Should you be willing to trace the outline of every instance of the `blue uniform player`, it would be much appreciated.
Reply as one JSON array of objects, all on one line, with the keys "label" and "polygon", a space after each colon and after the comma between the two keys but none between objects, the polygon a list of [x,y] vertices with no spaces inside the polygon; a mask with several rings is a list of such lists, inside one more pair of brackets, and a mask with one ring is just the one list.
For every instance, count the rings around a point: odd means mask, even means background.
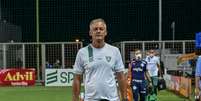
[{"label": "blue uniform player", "polygon": [[131,76],[131,86],[133,94],[133,97],[134,101],[139,101],[139,95],[140,97],[140,101],[145,101],[146,95],[146,78],[149,82],[148,81],[150,87],[151,86],[152,86],[150,77],[147,71],[146,64],[147,66],[147,62],[142,59],[142,52],[140,50],[136,50],[134,53],[135,58],[130,62],[128,70],[128,75]]}]

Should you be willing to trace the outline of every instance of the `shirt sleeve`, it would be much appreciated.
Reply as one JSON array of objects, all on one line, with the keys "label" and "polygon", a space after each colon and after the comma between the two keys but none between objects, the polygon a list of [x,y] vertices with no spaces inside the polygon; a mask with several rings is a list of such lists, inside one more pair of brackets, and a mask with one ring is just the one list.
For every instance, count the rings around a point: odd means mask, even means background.
[{"label": "shirt sleeve", "polygon": [[147,63],[148,62],[148,58],[150,57],[146,56],[146,58],[144,59]]},{"label": "shirt sleeve", "polygon": [[82,58],[83,57],[81,51],[79,50],[77,54],[76,59],[74,64],[73,69],[74,74],[83,74],[84,70],[84,62]]},{"label": "shirt sleeve", "polygon": [[199,57],[196,63],[196,67],[195,76],[201,76],[201,68],[200,70],[201,64],[201,58]]},{"label": "shirt sleeve", "polygon": [[144,66],[143,70],[144,69],[143,71],[147,71],[147,62],[145,61],[143,61]]},{"label": "shirt sleeve", "polygon": [[116,56],[115,60],[115,64],[114,68],[116,72],[120,72],[124,71],[124,65],[122,59],[122,57],[120,53],[119,49],[117,49],[116,53],[115,57]]}]

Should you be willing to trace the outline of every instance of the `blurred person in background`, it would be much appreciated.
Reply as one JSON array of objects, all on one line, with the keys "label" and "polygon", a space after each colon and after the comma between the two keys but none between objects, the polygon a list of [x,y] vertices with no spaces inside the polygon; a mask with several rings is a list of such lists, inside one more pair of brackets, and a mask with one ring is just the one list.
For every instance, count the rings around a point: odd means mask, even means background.
[{"label": "blurred person in background", "polygon": [[140,95],[140,101],[145,101],[146,99],[147,91],[146,87],[147,89],[146,80],[145,80],[146,78],[148,82],[148,86],[151,87],[152,87],[152,84],[151,79],[147,70],[147,63],[146,61],[142,59],[142,52],[138,49],[137,48],[134,52],[134,59],[132,59],[129,65],[128,72],[128,78],[131,78],[131,80],[130,84],[132,89],[133,95],[133,97],[134,101],[138,101]]},{"label": "blurred person in background", "polygon": [[105,42],[105,37],[107,34],[107,29],[106,24],[104,20],[100,18],[91,21],[89,26],[90,30],[89,29],[89,34],[92,38],[92,43],[87,46],[80,49],[77,54],[74,66],[74,70],[73,91],[73,101],[78,101],[81,87],[82,76],[84,79],[84,101],[120,101],[120,97],[118,96],[118,92],[114,73],[116,76],[121,94],[122,101],[127,101],[126,94],[126,82],[124,72],[124,64],[123,64],[121,55],[119,49]]},{"label": "blurred person in background", "polygon": [[57,59],[53,65],[53,68],[61,68],[61,64],[59,59]]},{"label": "blurred person in background", "polygon": [[47,61],[46,62],[46,68],[51,69],[49,68],[53,68],[53,65],[51,64]]},{"label": "blurred person in background", "polygon": [[156,55],[155,50],[151,49],[150,51],[149,49],[149,56],[147,56],[145,60],[147,63],[147,68],[152,81],[154,94],[157,95],[157,90],[158,86],[157,88],[158,84],[158,76],[161,78],[162,75],[160,67],[160,61],[158,57],[156,56],[154,55]]},{"label": "blurred person in background", "polygon": [[161,71],[161,76],[160,74],[161,78],[165,72],[165,69],[163,61],[160,59],[160,53],[159,50],[155,51],[155,55],[158,59],[160,62],[159,61],[160,71],[157,71],[160,73]]}]

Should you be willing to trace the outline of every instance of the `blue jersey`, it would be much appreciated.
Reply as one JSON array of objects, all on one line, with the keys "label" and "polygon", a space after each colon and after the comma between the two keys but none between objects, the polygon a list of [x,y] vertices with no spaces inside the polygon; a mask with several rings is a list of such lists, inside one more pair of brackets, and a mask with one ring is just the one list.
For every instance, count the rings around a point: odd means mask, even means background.
[{"label": "blue jersey", "polygon": [[133,60],[132,62],[131,60],[131,65],[132,79],[143,80],[145,80],[145,75],[147,62],[143,60]]}]

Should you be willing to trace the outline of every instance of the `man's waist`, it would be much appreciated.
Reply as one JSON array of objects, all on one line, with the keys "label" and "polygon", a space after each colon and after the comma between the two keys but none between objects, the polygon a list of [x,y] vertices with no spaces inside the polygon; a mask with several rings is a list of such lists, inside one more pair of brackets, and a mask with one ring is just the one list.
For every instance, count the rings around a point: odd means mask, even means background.
[{"label": "man's waist", "polygon": [[141,80],[145,80],[145,78],[144,74],[140,76],[136,76],[132,75],[132,79]]},{"label": "man's waist", "polygon": [[148,70],[151,71],[155,71],[159,69],[156,67],[149,67]]},{"label": "man's waist", "polygon": [[96,99],[103,98],[108,98],[106,97],[116,98],[118,96],[116,84],[117,83],[110,85],[103,84],[89,85],[85,85],[85,97],[90,99],[91,98],[96,98],[94,99],[98,98]]},{"label": "man's waist", "polygon": [[144,79],[132,79],[133,82],[137,82],[140,83],[146,80]]},{"label": "man's waist", "polygon": [[158,74],[158,70],[156,71],[157,70],[153,71],[148,71],[151,77],[152,76],[157,76]]}]

